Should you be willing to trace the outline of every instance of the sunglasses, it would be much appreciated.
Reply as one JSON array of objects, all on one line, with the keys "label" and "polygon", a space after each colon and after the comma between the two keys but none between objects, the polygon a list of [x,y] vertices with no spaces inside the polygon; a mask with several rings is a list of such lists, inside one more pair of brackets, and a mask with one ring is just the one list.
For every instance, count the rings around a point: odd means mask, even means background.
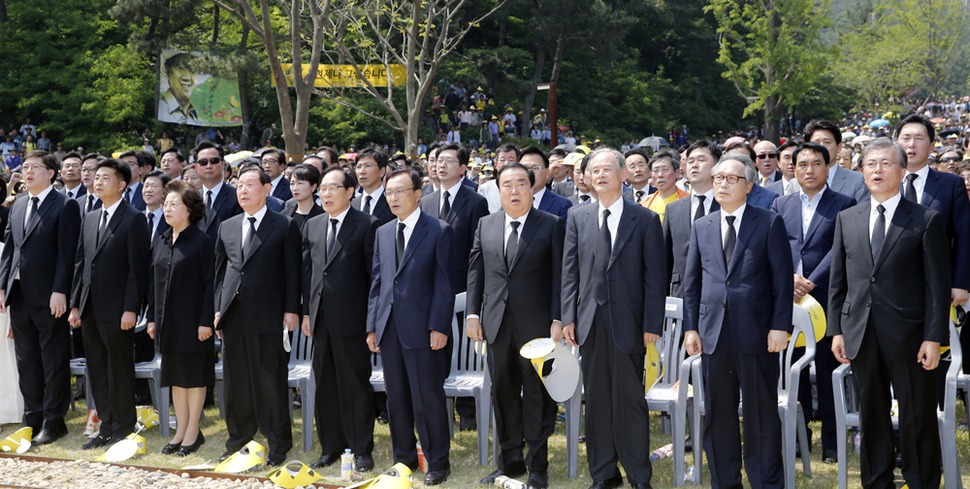
[{"label": "sunglasses", "polygon": [[944,158],[939,161],[942,163],[948,163],[957,162],[961,161],[961,158],[955,157],[950,157],[948,158]]},{"label": "sunglasses", "polygon": [[778,155],[777,153],[766,153],[762,154],[759,154],[755,157],[760,160],[763,159],[775,159],[779,156]]},{"label": "sunglasses", "polygon": [[223,160],[219,157],[214,157],[207,159],[197,159],[196,162],[199,166],[207,166],[211,164],[215,165],[220,163]]}]

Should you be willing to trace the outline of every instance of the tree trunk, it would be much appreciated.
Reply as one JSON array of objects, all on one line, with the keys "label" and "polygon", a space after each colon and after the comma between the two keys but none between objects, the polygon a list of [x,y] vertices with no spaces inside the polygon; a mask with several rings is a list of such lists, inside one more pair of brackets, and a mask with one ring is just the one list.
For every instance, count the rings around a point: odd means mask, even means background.
[{"label": "tree trunk", "polygon": [[6,3],[6,0],[0,0],[0,28],[8,19],[8,15]]},{"label": "tree trunk", "polygon": [[521,137],[529,137],[531,129],[531,113],[537,92],[537,84],[541,83],[545,60],[546,52],[546,45],[545,38],[542,32],[536,29],[536,53],[534,71],[531,84],[525,98],[520,126],[520,133]]},{"label": "tree trunk", "polygon": [[[239,75],[240,107],[243,123],[239,141],[241,147],[244,151],[250,147],[249,143],[248,128],[251,121],[248,100],[248,72],[245,70],[240,70]],[[239,50],[244,57],[247,50],[248,38],[251,31],[243,25]]]},{"label": "tree trunk", "polygon": [[220,12],[221,10],[218,4],[213,4],[213,19],[212,40],[211,42],[213,45],[217,43],[219,39]]},{"label": "tree trunk", "polygon": [[780,120],[780,114],[782,107],[775,96],[768,96],[765,101],[764,110],[764,139],[777,144],[779,141],[780,130],[779,126]]}]

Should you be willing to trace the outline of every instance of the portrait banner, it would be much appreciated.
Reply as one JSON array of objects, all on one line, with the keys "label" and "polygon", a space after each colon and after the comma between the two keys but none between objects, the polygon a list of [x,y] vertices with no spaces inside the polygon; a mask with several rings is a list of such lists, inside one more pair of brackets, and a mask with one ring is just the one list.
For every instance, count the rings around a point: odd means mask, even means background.
[{"label": "portrait banner", "polygon": [[243,125],[238,81],[224,78],[195,70],[191,67],[191,61],[199,57],[202,53],[163,49],[159,58],[159,77],[158,86],[157,117],[159,121],[197,126],[218,127]]}]

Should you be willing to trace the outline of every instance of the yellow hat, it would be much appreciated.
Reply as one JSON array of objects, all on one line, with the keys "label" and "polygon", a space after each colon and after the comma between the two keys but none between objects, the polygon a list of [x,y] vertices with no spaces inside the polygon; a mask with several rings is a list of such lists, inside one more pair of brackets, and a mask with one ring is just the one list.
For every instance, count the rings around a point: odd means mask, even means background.
[{"label": "yellow hat", "polygon": [[581,151],[584,155],[588,155],[591,151],[591,150],[588,146],[584,145],[577,145],[574,149],[574,151],[577,150]]},{"label": "yellow hat", "polygon": [[250,441],[244,447],[216,466],[213,472],[222,473],[242,473],[266,462],[266,449],[261,445],[254,441]]},{"label": "yellow hat", "polygon": [[[825,336],[827,327],[825,313],[822,307],[815,298],[807,293],[800,302],[795,304],[808,312],[812,321],[814,331],[815,341],[818,342]],[[796,340],[795,347],[803,347],[806,345],[804,336],[801,336]]]},{"label": "yellow hat", "polygon": [[0,442],[0,451],[5,452],[14,452],[18,454],[25,453],[31,447],[32,439],[32,427],[23,427],[12,434]]},{"label": "yellow hat", "polygon": [[140,406],[136,407],[137,421],[145,429],[149,429],[159,424],[160,418],[159,414],[154,409],[152,406]]},{"label": "yellow hat", "polygon": [[574,153],[568,153],[563,160],[563,165],[572,166],[579,165],[584,156],[583,154],[572,152]]},{"label": "yellow hat", "polygon": [[299,460],[289,461],[285,466],[276,469],[267,476],[273,483],[286,489],[294,489],[298,487],[304,487],[321,480],[323,476]]},{"label": "yellow hat", "polygon": [[657,349],[656,342],[652,343],[649,343],[646,349],[645,360],[645,373],[644,377],[645,381],[645,392],[647,392],[660,380],[663,375],[663,367],[661,361],[660,355]]},{"label": "yellow hat", "polygon": [[412,489],[413,485],[410,479],[412,472],[405,464],[397,463],[384,473],[372,478],[347,487],[345,489]]}]

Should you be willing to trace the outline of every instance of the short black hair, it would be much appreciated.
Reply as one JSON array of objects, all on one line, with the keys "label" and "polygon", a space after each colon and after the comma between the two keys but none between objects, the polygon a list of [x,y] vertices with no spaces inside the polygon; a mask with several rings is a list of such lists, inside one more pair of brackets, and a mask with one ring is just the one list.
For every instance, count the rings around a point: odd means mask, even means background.
[{"label": "short black hair", "polygon": [[797,155],[804,150],[815,152],[822,154],[826,166],[829,166],[831,160],[831,156],[826,147],[818,143],[810,142],[802,142],[792,154],[792,161],[797,163]]},{"label": "short black hair", "polygon": [[360,151],[355,158],[355,163],[359,163],[363,158],[368,157],[374,159],[377,164],[379,169],[385,169],[388,165],[388,156],[383,151],[373,147],[369,147]]},{"label": "short black hair", "polygon": [[112,169],[126,184],[130,184],[132,176],[130,167],[121,160],[113,158],[107,158],[98,162],[97,169],[106,168]]},{"label": "short black hair", "polygon": [[321,182],[327,174],[334,172],[341,172],[343,176],[343,188],[356,188],[358,184],[355,173],[339,166],[332,166],[325,169],[321,175]]},{"label": "short black hair", "polygon": [[495,154],[497,155],[505,152],[514,151],[516,156],[516,162],[519,158],[519,148],[513,143],[508,142],[501,145],[496,149]]},{"label": "short black hair", "polygon": [[[142,158],[139,165],[141,167],[146,167],[155,168],[157,165],[155,156],[151,152],[140,150],[136,153],[141,154]],[[141,163],[143,159],[144,164]]]},{"label": "short black hair", "polygon": [[[177,159],[180,163],[184,163],[186,160],[184,156],[181,151],[177,148],[173,146],[169,148],[164,151],[162,151],[159,157],[161,159],[165,155],[169,153],[174,153]],[[201,143],[200,146],[201,146],[207,143]],[[204,149],[206,148],[201,148]]]},{"label": "short black hair", "polygon": [[399,169],[396,169],[388,173],[384,181],[386,186],[389,181],[393,178],[400,175],[408,175],[413,187],[412,190],[420,191],[422,187],[421,177],[418,173],[413,171],[409,168],[403,168]]},{"label": "short black hair", "polygon": [[91,152],[93,153],[88,153],[83,156],[82,161],[82,165],[84,161],[86,161],[92,159],[96,160],[98,162],[102,161],[104,158],[103,156],[96,152]]},{"label": "short black hair", "polygon": [[724,153],[728,153],[738,151],[743,151],[752,161],[756,161],[757,157],[756,153],[750,144],[746,141],[741,141],[732,144],[724,148]]},{"label": "short black hair", "polygon": [[529,182],[531,187],[535,185],[535,177],[534,172],[520,163],[516,162],[509,164],[505,165],[497,172],[496,179],[496,184],[500,184],[502,174],[508,171],[521,170],[527,173]]},{"label": "short black hair", "polygon": [[834,122],[826,120],[812,120],[807,125],[804,132],[804,141],[810,141],[812,134],[817,131],[823,130],[831,133],[837,145],[842,143],[842,132],[838,125]]},{"label": "short black hair", "polygon": [[129,150],[124,152],[119,155],[118,159],[122,160],[127,157],[132,157],[136,158],[136,163],[139,168],[145,166],[144,157],[136,151],[132,150]]},{"label": "short black hair", "polygon": [[651,158],[650,154],[646,151],[645,147],[640,147],[638,146],[627,151],[623,154],[624,158],[628,158],[632,156],[637,155],[643,157],[646,162],[649,162]]},{"label": "short black hair", "polygon": [[719,161],[722,154],[721,148],[712,140],[708,139],[701,139],[693,143],[687,148],[686,153],[688,159],[694,151],[701,149],[707,149],[715,161]]},{"label": "short black hair", "polygon": [[75,158],[83,161],[82,155],[76,151],[71,151],[66,154],[61,160],[61,161],[65,160],[69,158]]},{"label": "short black hair", "polygon": [[452,151],[456,151],[460,166],[467,166],[469,161],[470,155],[468,151],[464,146],[460,144],[453,143],[442,146],[438,149],[439,156],[441,152],[447,150]]},{"label": "short black hair", "polygon": [[[193,152],[197,158],[198,153],[202,150],[214,148],[218,151],[220,158],[224,157],[224,150],[222,146],[212,142],[208,141],[203,141],[194,148]],[[184,158],[180,158],[180,161],[184,161]]]},{"label": "short black hair", "polygon": [[559,147],[557,147],[553,149],[548,153],[548,157],[558,156],[563,158],[569,153],[563,149]]},{"label": "short black hair", "polygon": [[[326,153],[330,159],[330,164],[336,164],[339,159],[339,154],[332,148],[328,146],[321,146],[315,150],[314,154],[318,154],[322,152]],[[324,167],[328,166],[325,163]]]},{"label": "short black hair", "polygon": [[263,186],[271,183],[271,180],[269,176],[259,165],[252,163],[246,163],[240,167],[237,177],[240,178],[246,173],[253,172],[258,172],[260,182]]},{"label": "short black hair", "polygon": [[260,156],[260,161],[269,154],[275,154],[280,165],[286,165],[286,155],[285,151],[279,148],[264,148]]},{"label": "short black hair", "polygon": [[798,140],[794,139],[789,139],[783,144],[776,149],[779,154],[788,148],[795,147],[799,146],[802,142]]},{"label": "short black hair", "polygon": [[39,158],[48,170],[53,170],[54,172],[49,183],[54,183],[58,175],[60,168],[60,163],[56,156],[44,150],[33,150],[26,154],[24,158],[24,161],[29,158]]},{"label": "short black hair", "polygon": [[321,174],[313,165],[302,163],[303,164],[296,165],[291,175],[291,179],[305,181],[316,186],[319,186],[321,179]]},{"label": "short black hair", "polygon": [[931,121],[922,115],[916,114],[910,114],[901,120],[897,125],[894,132],[894,139],[898,138],[901,130],[906,124],[919,124],[924,126],[926,130],[930,143],[934,141],[936,136],[935,129]]},{"label": "short black hair", "polygon": [[323,158],[315,154],[310,154],[312,155],[306,155],[303,160],[303,163],[307,163],[310,159],[320,160],[321,168],[325,170],[329,166],[326,160]]},{"label": "short black hair", "polygon": [[519,161],[523,158],[528,155],[539,155],[542,160],[544,168],[549,168],[549,159],[545,152],[535,146],[529,146],[521,151],[518,156],[517,160]]},{"label": "short black hair", "polygon": [[149,178],[159,178],[162,184],[163,189],[171,180],[171,177],[159,170],[152,171],[143,178],[143,182]]}]

